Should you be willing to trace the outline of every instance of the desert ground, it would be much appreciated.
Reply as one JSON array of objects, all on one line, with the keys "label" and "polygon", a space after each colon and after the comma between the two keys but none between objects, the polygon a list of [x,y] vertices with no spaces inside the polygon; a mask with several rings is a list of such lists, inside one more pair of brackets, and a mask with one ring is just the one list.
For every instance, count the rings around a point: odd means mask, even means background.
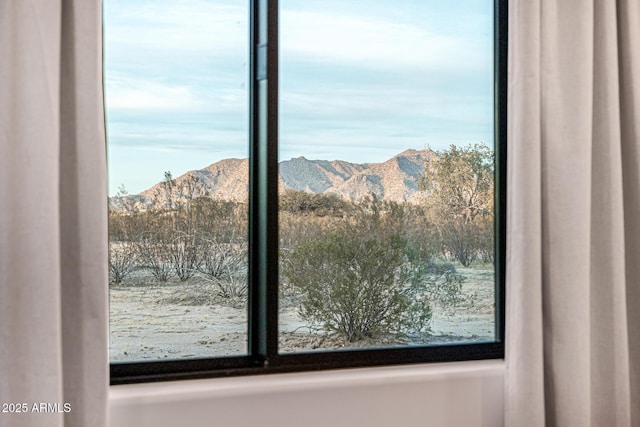
[{"label": "desert ground", "polygon": [[[214,286],[203,279],[195,277],[183,282],[174,279],[160,285],[142,272],[138,272],[124,283],[110,286],[110,358],[113,363],[165,359],[176,359],[243,355],[247,353],[247,315],[244,301],[218,298]],[[444,307],[434,304],[430,332],[410,337],[390,337],[373,341],[348,342],[336,334],[324,331],[318,326],[313,326],[300,317],[295,298],[283,296],[280,305],[280,352],[304,352],[337,349],[492,341],[494,337],[494,290],[493,267],[484,265],[476,265],[469,268],[457,266],[457,271],[466,277],[462,290],[464,300],[455,307]]]}]

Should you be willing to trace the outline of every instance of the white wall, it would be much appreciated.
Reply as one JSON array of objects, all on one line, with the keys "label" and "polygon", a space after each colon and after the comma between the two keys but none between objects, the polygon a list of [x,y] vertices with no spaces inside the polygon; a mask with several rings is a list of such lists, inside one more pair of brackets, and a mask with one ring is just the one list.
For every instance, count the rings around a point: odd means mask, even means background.
[{"label": "white wall", "polygon": [[110,389],[110,427],[198,427],[202,426],[239,427],[249,426],[274,427],[310,427],[331,426],[402,427],[406,426],[443,427],[498,427],[503,425],[503,389],[504,361],[480,361],[389,367],[272,375],[115,386]]}]

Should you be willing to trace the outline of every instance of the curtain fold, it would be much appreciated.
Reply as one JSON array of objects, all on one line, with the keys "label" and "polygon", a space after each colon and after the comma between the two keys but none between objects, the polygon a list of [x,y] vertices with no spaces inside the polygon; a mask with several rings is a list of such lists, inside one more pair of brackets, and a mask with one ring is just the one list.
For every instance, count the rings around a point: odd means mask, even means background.
[{"label": "curtain fold", "polygon": [[0,169],[0,376],[0,402],[26,403],[27,413],[0,415],[0,426],[98,427],[107,425],[108,362],[106,186],[106,163],[102,90],[102,39],[101,2],[96,0],[0,1]]},{"label": "curtain fold", "polygon": [[640,9],[637,1],[553,0],[510,1],[509,79],[508,242],[507,268],[506,415],[506,426],[640,426],[639,399],[640,381],[640,342],[638,336],[640,293],[640,184],[639,165],[640,81]]}]

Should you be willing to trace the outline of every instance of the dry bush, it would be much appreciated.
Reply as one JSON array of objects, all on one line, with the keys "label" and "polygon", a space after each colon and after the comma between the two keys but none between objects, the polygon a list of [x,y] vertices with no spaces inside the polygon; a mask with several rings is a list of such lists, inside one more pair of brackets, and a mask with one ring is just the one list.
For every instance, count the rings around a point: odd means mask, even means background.
[{"label": "dry bush", "polygon": [[114,284],[120,284],[133,272],[136,266],[136,251],[134,245],[129,242],[109,242],[109,283]]},{"label": "dry bush", "polygon": [[226,298],[242,298],[246,299],[248,287],[248,256],[246,244],[221,244],[212,239],[203,238],[200,245],[202,252],[202,260],[199,265],[198,270],[202,276],[217,286],[219,296]]},{"label": "dry bush", "polygon": [[442,223],[439,228],[443,246],[446,252],[459,261],[463,266],[468,267],[478,258],[482,246],[480,236],[480,229],[478,224],[453,221]]},{"label": "dry bush", "polygon": [[202,249],[199,244],[199,239],[193,236],[183,232],[176,232],[170,243],[167,247],[169,251],[169,255],[174,272],[181,281],[185,281],[194,276],[198,270],[202,261],[203,256]]},{"label": "dry bush", "polygon": [[152,274],[155,279],[161,282],[166,282],[171,275],[172,265],[170,243],[165,237],[160,234],[150,233],[144,233],[136,245],[138,258],[142,267],[148,269]]}]

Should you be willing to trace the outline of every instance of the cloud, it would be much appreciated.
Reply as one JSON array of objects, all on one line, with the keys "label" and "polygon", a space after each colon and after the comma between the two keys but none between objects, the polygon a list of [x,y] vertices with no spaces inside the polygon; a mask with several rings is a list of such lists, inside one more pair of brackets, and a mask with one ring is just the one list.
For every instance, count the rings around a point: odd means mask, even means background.
[{"label": "cloud", "polygon": [[451,34],[436,33],[416,24],[390,21],[381,16],[377,17],[357,15],[326,11],[282,10],[282,30],[280,36],[283,57],[296,56],[307,60],[332,63],[337,62],[363,67],[382,69],[391,69],[415,68],[443,70],[462,67],[473,70],[486,62],[486,54],[483,50],[480,41],[467,37],[457,37]]},{"label": "cloud", "polygon": [[116,83],[112,79],[107,81],[105,95],[107,108],[113,110],[141,110],[153,112],[154,111],[173,111],[196,110],[203,107],[204,103],[196,96],[191,88],[187,86],[174,85],[170,85],[149,81],[142,79],[130,78]]},{"label": "cloud", "polygon": [[163,112],[170,112],[186,114],[193,113],[203,113],[229,115],[246,115],[248,100],[248,89],[230,85],[205,83],[201,82],[193,82],[186,79],[166,77],[162,80],[150,78],[140,74],[111,72],[107,74],[105,89],[105,102],[108,110],[115,112],[130,112],[139,111],[152,113]]},{"label": "cloud", "polygon": [[172,52],[177,55],[192,52],[207,52],[212,55],[231,54],[247,51],[248,33],[248,3],[244,1],[222,1],[184,0],[176,1],[162,0],[138,2],[122,1],[106,1],[105,12],[105,34],[110,44],[117,45],[124,44],[129,49],[140,49],[148,53],[152,51]]}]

